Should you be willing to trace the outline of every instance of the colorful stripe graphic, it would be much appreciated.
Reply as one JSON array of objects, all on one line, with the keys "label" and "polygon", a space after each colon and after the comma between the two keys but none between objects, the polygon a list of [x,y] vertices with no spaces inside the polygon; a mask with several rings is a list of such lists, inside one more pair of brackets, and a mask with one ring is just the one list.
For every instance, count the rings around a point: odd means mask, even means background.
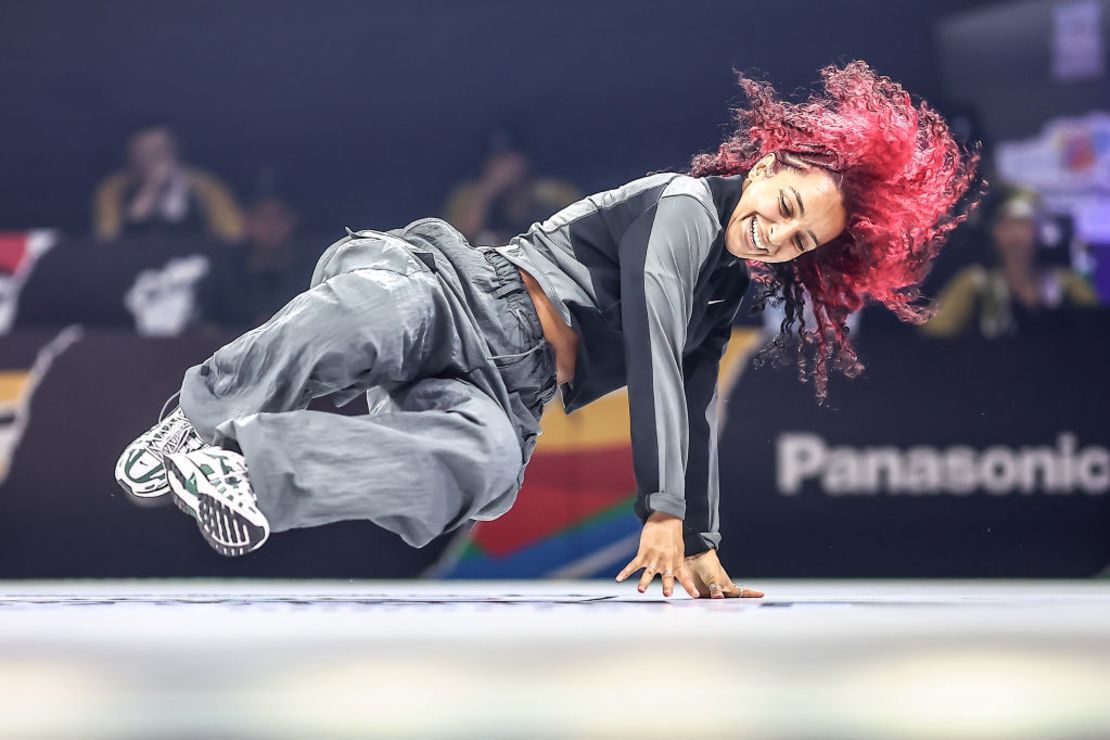
[{"label": "colorful stripe graphic", "polygon": [[[541,422],[542,432],[525,476],[525,482],[512,509],[496,521],[482,522],[456,536],[440,561],[424,575],[451,578],[577,578],[613,576],[636,552],[641,524],[632,511],[636,489],[632,466],[627,392],[622,388],[567,416],[557,397],[547,408]],[[745,362],[760,341],[758,330],[735,327],[718,373],[719,403],[722,407]],[[723,424],[727,414],[719,407],[718,422]]]}]

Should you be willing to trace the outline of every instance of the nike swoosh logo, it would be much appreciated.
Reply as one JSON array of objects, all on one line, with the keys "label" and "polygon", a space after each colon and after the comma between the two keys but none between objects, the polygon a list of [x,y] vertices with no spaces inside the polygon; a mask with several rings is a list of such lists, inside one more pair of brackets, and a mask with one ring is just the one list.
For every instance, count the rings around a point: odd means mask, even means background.
[{"label": "nike swoosh logo", "polygon": [[707,305],[711,305],[717,303],[723,302],[727,299],[719,299],[715,300],[709,300]]}]

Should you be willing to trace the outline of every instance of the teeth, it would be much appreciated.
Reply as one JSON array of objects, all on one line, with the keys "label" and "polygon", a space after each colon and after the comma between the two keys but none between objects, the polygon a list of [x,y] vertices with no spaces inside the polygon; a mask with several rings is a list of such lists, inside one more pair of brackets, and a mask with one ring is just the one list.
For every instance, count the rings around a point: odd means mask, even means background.
[{"label": "teeth", "polygon": [[754,215],[751,219],[750,229],[753,241],[757,249],[761,252],[765,254],[769,253],[769,250],[763,245],[755,225],[755,219]]}]

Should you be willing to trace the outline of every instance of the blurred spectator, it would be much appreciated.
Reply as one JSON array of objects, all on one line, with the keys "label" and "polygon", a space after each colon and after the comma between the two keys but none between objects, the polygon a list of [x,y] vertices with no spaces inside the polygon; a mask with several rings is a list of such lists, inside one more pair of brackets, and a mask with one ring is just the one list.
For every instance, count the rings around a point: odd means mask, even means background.
[{"label": "blurred spectator", "polygon": [[164,123],[141,127],[130,136],[127,146],[127,167],[106,177],[97,187],[93,199],[93,232],[98,239],[107,240],[138,234],[167,235],[206,235],[220,240],[232,242],[242,238],[242,216],[230,189],[211,173],[183,164],[179,158],[179,147],[173,132]]},{"label": "blurred spectator", "polygon": [[231,248],[226,257],[213,266],[208,278],[200,288],[201,322],[222,328],[239,330],[252,328],[264,322],[293,297],[307,289],[318,254],[311,254],[297,243],[299,216],[282,198],[269,193],[256,199],[245,213],[245,241]]},{"label": "blurred spectator", "polygon": [[524,146],[507,128],[497,128],[488,140],[480,180],[459,183],[448,196],[444,217],[475,245],[505,245],[512,237],[524,232],[535,222],[545,220],[559,210],[581,198],[581,194],[571,183],[534,174]]},{"label": "blurred spectator", "polygon": [[996,264],[988,266],[972,265],[959,272],[939,294],[937,314],[921,328],[928,336],[951,337],[965,334],[973,326],[983,337],[990,338],[1016,334],[1027,326],[1065,318],[1072,309],[1098,306],[1097,294],[1082,275],[1065,266],[1046,264],[1038,235],[1045,217],[1036,195],[1028,191],[1009,191],[998,204],[991,220],[990,235]]}]

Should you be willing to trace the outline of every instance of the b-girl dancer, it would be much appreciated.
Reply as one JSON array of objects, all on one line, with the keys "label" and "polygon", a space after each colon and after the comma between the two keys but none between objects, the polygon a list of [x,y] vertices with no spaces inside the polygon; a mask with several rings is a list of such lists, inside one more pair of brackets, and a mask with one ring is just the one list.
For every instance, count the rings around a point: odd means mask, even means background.
[{"label": "b-girl dancer", "polygon": [[[273,532],[352,519],[369,519],[417,547],[472,520],[496,519],[513,504],[535,445],[542,409],[558,391],[567,414],[627,384],[638,516],[644,521],[637,554],[617,576],[619,582],[642,568],[640,592],[661,574],[664,595],[671,596],[676,579],[693,597],[763,596],[734,584],[718,559],[717,371],[741,297],[755,282],[758,304],[782,301],[786,312],[779,338],[764,350],[765,357],[792,358],[823,403],[830,369],[855,377],[862,369],[845,329],[845,318],[870,299],[908,322],[922,322],[930,314],[917,289],[944,240],[979,199],[972,190],[979,154],[958,145],[941,115],[862,62],[822,69],[823,89],[798,104],[780,99],[769,84],[740,76],[747,103],[735,111],[738,126],[715,153],[696,155],[687,173],[655,173],[577,202],[501,246],[473,246],[442,219],[423,219],[396,230],[351,232],[324,251],[309,287],[261,326],[233,341],[184,374],[179,407],[125,450],[116,467],[117,481],[136,498],[168,496],[194,517],[208,543],[227,556],[241,555],[259,548]],[[305,409],[312,398],[332,394],[341,404],[365,392],[371,413],[353,417]],[[808,329],[801,321],[803,301],[810,300],[817,325]]]}]

